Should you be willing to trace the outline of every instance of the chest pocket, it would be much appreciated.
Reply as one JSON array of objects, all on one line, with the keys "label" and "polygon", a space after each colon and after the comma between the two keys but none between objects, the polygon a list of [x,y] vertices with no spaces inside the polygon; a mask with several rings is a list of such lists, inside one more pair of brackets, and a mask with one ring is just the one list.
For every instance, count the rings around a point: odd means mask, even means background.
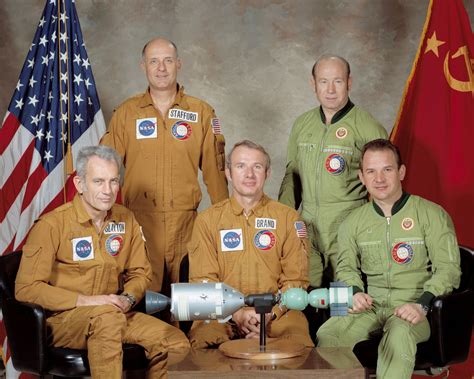
[{"label": "chest pocket", "polygon": [[361,264],[361,269],[364,273],[369,274],[378,274],[384,272],[383,258],[384,252],[384,248],[381,241],[371,241],[369,242],[363,242],[359,243]]},{"label": "chest pocket", "polygon": [[345,176],[349,175],[354,169],[352,166],[354,149],[348,146],[338,145],[328,145],[323,148],[323,155],[324,159],[322,163],[324,167],[323,168],[324,171],[331,175],[336,176],[342,175]]},{"label": "chest pocket", "polygon": [[297,160],[300,172],[314,172],[316,169],[316,164],[318,153],[318,145],[315,143],[302,142],[298,142],[297,149]]},{"label": "chest pocket", "polygon": [[396,263],[395,267],[399,267],[401,270],[404,266],[408,266],[412,269],[425,268],[429,264],[429,260],[425,244],[423,239],[417,238],[412,238],[406,239],[396,239],[391,251],[392,260]]}]

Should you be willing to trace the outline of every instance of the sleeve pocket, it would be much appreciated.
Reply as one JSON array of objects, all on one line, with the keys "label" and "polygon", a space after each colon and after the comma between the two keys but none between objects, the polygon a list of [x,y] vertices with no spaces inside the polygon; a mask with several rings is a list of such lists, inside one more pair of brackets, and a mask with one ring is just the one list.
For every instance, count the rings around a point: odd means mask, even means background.
[{"label": "sleeve pocket", "polygon": [[219,134],[220,135],[215,135],[215,141],[216,157],[218,169],[223,172],[225,168],[225,140],[224,136]]}]

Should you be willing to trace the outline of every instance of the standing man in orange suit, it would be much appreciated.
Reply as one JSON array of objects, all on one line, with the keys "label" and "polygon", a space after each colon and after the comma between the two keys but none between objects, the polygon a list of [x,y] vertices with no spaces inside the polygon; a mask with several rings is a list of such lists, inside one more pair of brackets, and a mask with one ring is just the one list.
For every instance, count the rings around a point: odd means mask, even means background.
[{"label": "standing man in orange suit", "polygon": [[152,290],[160,292],[164,280],[171,283],[179,281],[179,270],[181,261],[186,254],[186,245],[190,238],[197,209],[202,197],[198,179],[198,168],[202,171],[204,180],[212,203],[216,203],[228,197],[227,183],[224,172],[225,166],[224,137],[221,133],[220,123],[210,105],[200,99],[184,94],[184,87],[177,83],[177,75],[181,65],[176,44],[160,37],[148,42],[143,48],[141,66],[148,80],[148,89],[143,93],[130,98],[118,107],[114,113],[107,132],[100,143],[114,147],[124,158],[125,182],[122,192],[124,204],[133,211],[143,229],[153,270]]}]

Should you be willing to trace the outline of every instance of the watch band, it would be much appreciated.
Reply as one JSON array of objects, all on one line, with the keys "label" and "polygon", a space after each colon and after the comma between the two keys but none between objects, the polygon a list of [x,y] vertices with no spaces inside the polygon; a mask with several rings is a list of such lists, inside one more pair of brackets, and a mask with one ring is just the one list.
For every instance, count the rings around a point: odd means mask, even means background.
[{"label": "watch band", "polygon": [[423,311],[425,315],[426,316],[429,312],[431,308],[431,307],[426,305],[420,304]]},{"label": "watch band", "polygon": [[126,293],[122,293],[121,296],[124,296],[130,303],[132,307],[136,304],[136,299],[133,295]]}]

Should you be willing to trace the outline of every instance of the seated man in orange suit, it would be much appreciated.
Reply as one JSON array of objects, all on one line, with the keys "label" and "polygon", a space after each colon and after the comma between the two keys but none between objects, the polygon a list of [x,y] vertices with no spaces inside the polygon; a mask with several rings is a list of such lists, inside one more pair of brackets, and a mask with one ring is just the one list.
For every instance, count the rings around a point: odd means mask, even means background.
[{"label": "seated man in orange suit", "polygon": [[76,164],[77,175],[73,179],[78,193],[72,201],[43,216],[36,222],[27,239],[16,280],[15,295],[18,300],[39,304],[48,311],[47,326],[50,332],[52,346],[87,350],[92,378],[122,378],[122,343],[129,343],[143,346],[147,357],[150,361],[148,375],[153,378],[166,377],[167,352],[180,351],[189,347],[189,342],[180,330],[154,317],[130,309],[142,297],[151,282],[151,271],[140,226],[130,210],[115,203],[120,184],[121,158],[112,148],[104,146],[85,147],[79,152]]},{"label": "seated man in orange suit", "polygon": [[[189,247],[190,275],[190,282],[223,282],[247,295],[253,293],[273,293],[292,287],[306,288],[308,284],[308,263],[306,229],[304,223],[300,220],[296,211],[267,197],[263,191],[264,184],[270,173],[270,158],[262,146],[246,140],[235,145],[227,158],[225,173],[228,181],[232,186],[233,192],[231,198],[215,205],[198,215]],[[273,306],[273,313],[265,320],[261,320],[253,307],[242,308],[234,313],[231,320],[226,323],[195,321],[189,333],[191,346],[197,348],[216,346],[226,341],[242,337],[249,338],[258,337],[260,332],[260,322],[267,322],[268,336],[292,340],[308,346],[314,346],[309,334],[306,318],[300,311],[282,309],[278,306]]]}]

